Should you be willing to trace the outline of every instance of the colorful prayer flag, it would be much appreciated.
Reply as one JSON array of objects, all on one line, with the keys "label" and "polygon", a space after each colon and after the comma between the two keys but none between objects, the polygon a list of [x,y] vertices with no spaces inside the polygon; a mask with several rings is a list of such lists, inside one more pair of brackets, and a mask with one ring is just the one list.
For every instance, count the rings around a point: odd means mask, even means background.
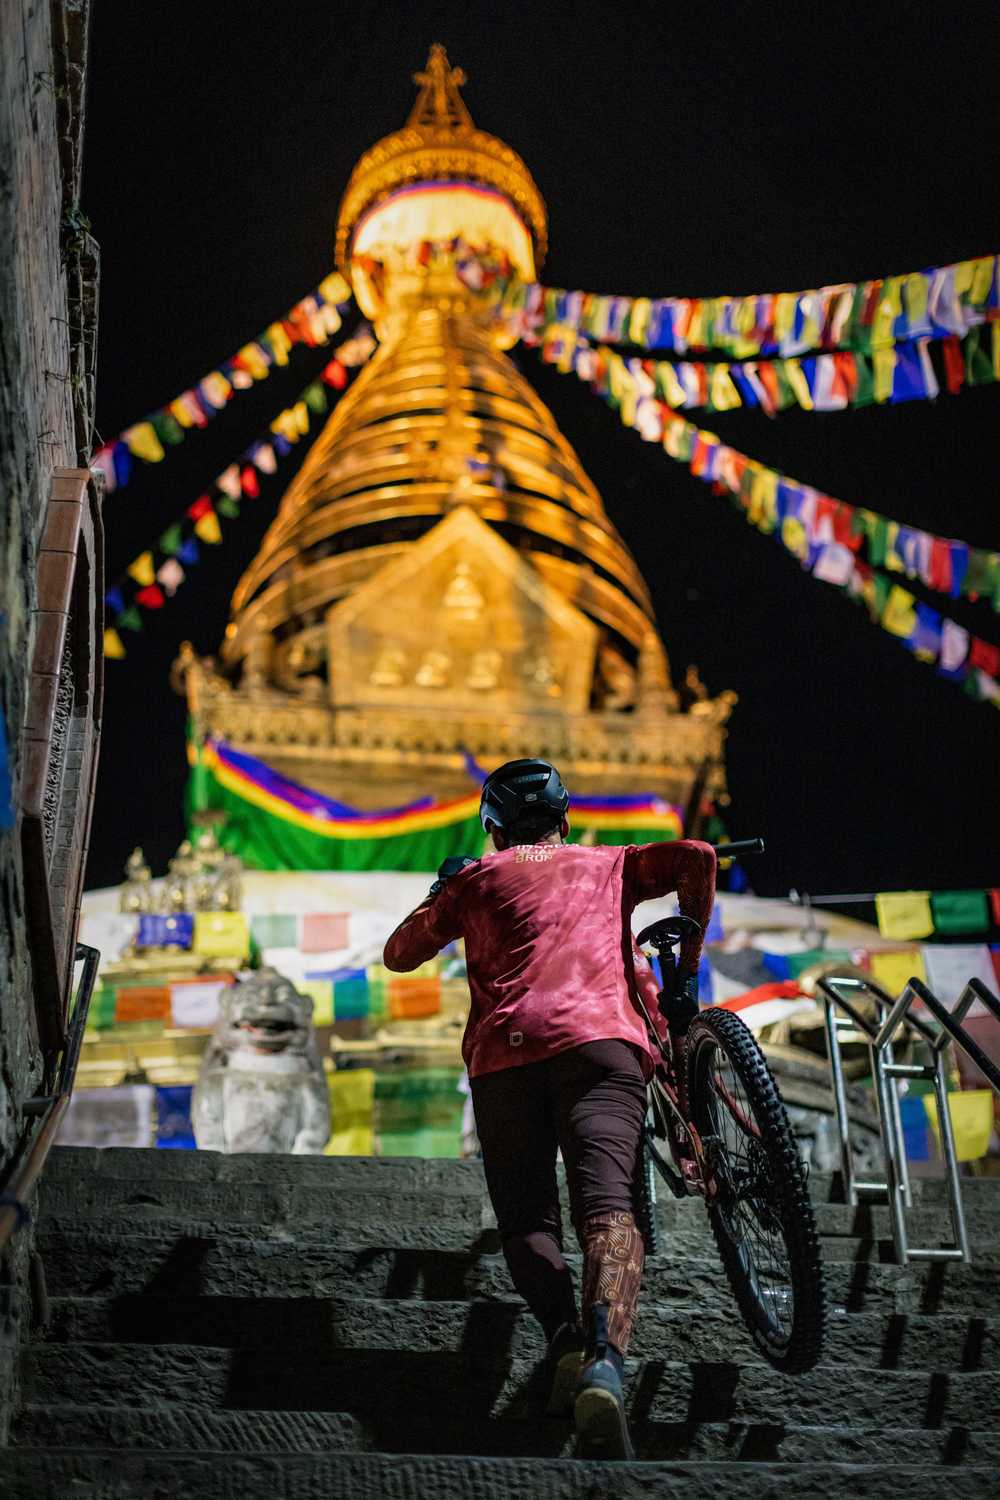
[{"label": "colorful prayer flag", "polygon": [[875,903],[879,930],[883,937],[896,940],[902,940],[930,936],[934,929],[931,913],[929,892],[912,891],[877,894]]}]

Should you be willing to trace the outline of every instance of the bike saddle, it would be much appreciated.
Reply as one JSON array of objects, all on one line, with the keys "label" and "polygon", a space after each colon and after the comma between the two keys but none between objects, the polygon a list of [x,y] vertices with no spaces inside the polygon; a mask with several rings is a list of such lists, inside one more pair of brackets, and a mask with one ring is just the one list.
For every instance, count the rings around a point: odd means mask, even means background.
[{"label": "bike saddle", "polygon": [[662,919],[649,925],[638,934],[636,941],[639,946],[648,943],[660,952],[665,949],[673,948],[685,938],[701,932],[701,927],[692,917],[680,916]]}]

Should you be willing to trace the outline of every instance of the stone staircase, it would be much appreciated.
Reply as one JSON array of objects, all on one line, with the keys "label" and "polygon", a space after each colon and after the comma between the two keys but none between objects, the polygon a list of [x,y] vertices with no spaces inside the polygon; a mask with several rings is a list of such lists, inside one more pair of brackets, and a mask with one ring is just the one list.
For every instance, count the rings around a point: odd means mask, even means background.
[{"label": "stone staircase", "polygon": [[[895,1266],[885,1209],[852,1209],[835,1201],[836,1181],[817,1173],[811,1181],[826,1258],[830,1319],[823,1364],[806,1377],[782,1377],[758,1358],[736,1315],[700,1203],[662,1203],[665,1248],[647,1263],[641,1314],[629,1368],[629,1409],[639,1461],[611,1467],[573,1459],[571,1424],[542,1417],[541,1337],[510,1287],[476,1164],[405,1159],[229,1157],[209,1153],[55,1150],[42,1185],[38,1238],[50,1294],[49,1324],[23,1354],[21,1411],[11,1448],[0,1454],[0,1495],[6,1500],[256,1500],[362,1499],[415,1500],[715,1496],[737,1489],[742,1500],[774,1496],[987,1497],[1000,1491],[1000,1182],[970,1180],[964,1185],[974,1265]],[[918,1183],[913,1233],[923,1240],[948,1234],[941,1184]]]}]

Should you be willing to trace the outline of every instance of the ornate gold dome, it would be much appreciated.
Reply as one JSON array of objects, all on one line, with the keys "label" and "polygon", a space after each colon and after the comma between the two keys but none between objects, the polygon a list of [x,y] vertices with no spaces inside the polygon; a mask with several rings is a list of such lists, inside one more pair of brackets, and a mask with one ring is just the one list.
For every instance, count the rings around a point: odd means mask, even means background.
[{"label": "ornate gold dome", "polygon": [[543,260],[547,245],[547,218],[544,201],[526,165],[516,152],[497,137],[476,129],[458,89],[467,80],[461,69],[450,68],[444,47],[436,42],[431,48],[426,69],[413,77],[421,88],[405,128],[381,139],[362,156],[352,173],[339,210],[336,244],[337,266],[349,276],[352,239],[360,219],[370,209],[397,190],[423,181],[469,181],[493,188],[508,198],[532,234],[537,264]]}]

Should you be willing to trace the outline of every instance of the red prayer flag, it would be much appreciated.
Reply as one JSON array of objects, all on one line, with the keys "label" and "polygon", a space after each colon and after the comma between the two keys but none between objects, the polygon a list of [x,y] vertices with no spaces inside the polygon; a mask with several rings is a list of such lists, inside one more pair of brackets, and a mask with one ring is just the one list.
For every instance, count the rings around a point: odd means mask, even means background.
[{"label": "red prayer flag", "polygon": [[162,608],[165,603],[165,597],[158,585],[154,584],[140,589],[135,596],[136,602],[145,608],[153,610]]},{"label": "red prayer flag", "polygon": [[961,390],[965,380],[965,362],[959,339],[956,335],[949,335],[943,341],[942,349],[947,390],[951,394],[956,394]]},{"label": "red prayer flag", "polygon": [[212,505],[211,500],[208,495],[202,495],[191,504],[187,509],[186,514],[195,521],[212,512]]},{"label": "red prayer flag", "polygon": [[335,358],[330,360],[321,373],[321,379],[328,385],[339,390],[344,389],[347,383],[347,372],[346,368],[339,359]]},{"label": "red prayer flag", "polygon": [[937,591],[950,593],[952,586],[952,557],[949,542],[935,536],[932,540],[929,575],[926,580],[928,587]]},{"label": "red prayer flag", "polygon": [[240,478],[242,493],[249,498],[257,498],[261,492],[256,472],[251,465],[246,465],[241,469]]},{"label": "red prayer flag", "polygon": [[971,637],[968,659],[969,666],[978,668],[994,678],[1000,677],[1000,647],[995,646],[977,637]]},{"label": "red prayer flag", "polygon": [[993,925],[1000,928],[1000,889],[994,888],[987,891],[989,899]]}]

